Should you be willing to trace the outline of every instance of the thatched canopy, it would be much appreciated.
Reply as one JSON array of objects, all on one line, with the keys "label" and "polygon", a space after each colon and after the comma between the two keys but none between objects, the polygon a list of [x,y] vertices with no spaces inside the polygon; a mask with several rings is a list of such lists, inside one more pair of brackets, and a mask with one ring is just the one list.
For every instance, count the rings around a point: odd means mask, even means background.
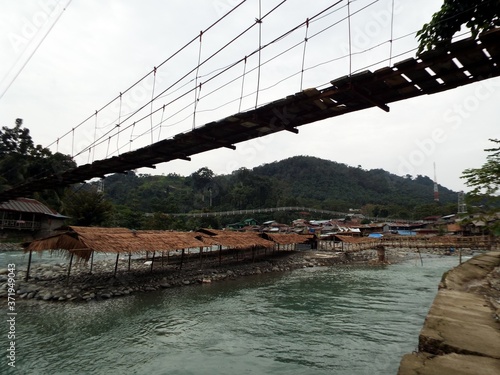
[{"label": "thatched canopy", "polygon": [[274,242],[281,245],[298,244],[304,243],[310,240],[311,236],[302,235],[294,233],[263,233],[263,237],[273,241]]},{"label": "thatched canopy", "polygon": [[65,232],[56,235],[33,241],[27,245],[24,252],[52,250],[66,250],[70,253],[86,260],[90,259],[92,252],[111,253],[139,253],[149,251],[170,251],[191,248],[196,248],[219,245],[231,248],[273,247],[274,242],[260,237],[258,233],[248,232],[237,232],[217,230],[202,230],[195,232],[158,231],[148,230],[132,230],[125,228],[112,228],[69,226]]},{"label": "thatched canopy", "polygon": [[376,238],[362,237],[356,237],[344,235],[335,235],[336,238],[343,242],[355,244],[366,243],[372,242],[375,243],[380,242],[380,240]]},{"label": "thatched canopy", "polygon": [[269,248],[274,246],[273,242],[260,237],[258,233],[252,232],[242,232],[208,229],[201,229],[198,231],[202,240],[213,245],[220,245],[233,248],[250,248],[256,246]]},{"label": "thatched canopy", "polygon": [[66,250],[81,258],[89,259],[92,251],[106,253],[138,253],[148,251],[165,251],[206,246],[203,242],[195,238],[195,234],[184,232],[154,231],[137,231],[124,228],[110,228],[69,226],[66,232],[49,237],[33,241],[25,248],[25,252],[33,251],[56,250]]}]

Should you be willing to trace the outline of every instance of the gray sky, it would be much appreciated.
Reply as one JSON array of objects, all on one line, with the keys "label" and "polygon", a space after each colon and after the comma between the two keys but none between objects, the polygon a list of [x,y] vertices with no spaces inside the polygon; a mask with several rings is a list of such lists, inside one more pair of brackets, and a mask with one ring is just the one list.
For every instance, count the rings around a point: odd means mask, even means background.
[{"label": "gray sky", "polygon": [[[135,149],[204,124],[300,91],[309,87],[324,87],[331,80],[356,71],[374,70],[415,55],[416,40],[414,34],[440,8],[441,0],[405,0],[354,0],[348,9],[345,0],[317,18],[312,17],[336,1],[289,0],[263,19],[262,23],[253,27],[238,40],[193,71],[199,60],[203,61],[259,19],[259,0],[248,0],[230,15],[204,34],[187,48],[164,64],[135,87],[95,116],[95,112],[148,73],[240,2],[236,0],[121,0],[98,1],[94,0],[32,0],[16,1],[0,0],[1,9],[0,20],[0,125],[12,127],[16,118],[22,118],[36,143],[69,154],[81,154],[74,159],[82,164]],[[433,163],[436,164],[438,183],[454,190],[468,190],[460,177],[464,169],[481,166],[486,160],[484,149],[494,145],[487,139],[500,137],[499,125],[500,79],[496,78],[442,93],[390,104],[390,113],[374,108],[299,127],[299,135],[283,132],[236,145],[238,150],[220,149],[193,156],[191,162],[175,161],[158,165],[156,170],[140,169],[142,173],[188,175],[205,166],[222,175],[242,167],[250,168],[296,155],[309,155],[367,169],[380,168],[399,175],[426,175],[433,178]],[[304,75],[300,75],[304,50],[305,27],[264,49],[261,56],[260,82],[257,71],[259,36],[263,45],[303,22],[310,17],[305,50]],[[261,6],[262,16],[279,4],[279,0],[265,0]],[[248,55],[247,64],[240,63],[217,77],[217,72]],[[128,120],[129,115],[163,91],[159,98]],[[349,23],[345,21],[348,11],[352,14],[350,28],[352,59],[348,57]],[[89,151],[85,148],[97,139],[103,140]],[[195,94],[199,99],[193,120]],[[156,114],[144,120],[138,120],[156,110]],[[201,91],[191,90],[201,82]],[[262,90],[256,95],[257,84]]]}]

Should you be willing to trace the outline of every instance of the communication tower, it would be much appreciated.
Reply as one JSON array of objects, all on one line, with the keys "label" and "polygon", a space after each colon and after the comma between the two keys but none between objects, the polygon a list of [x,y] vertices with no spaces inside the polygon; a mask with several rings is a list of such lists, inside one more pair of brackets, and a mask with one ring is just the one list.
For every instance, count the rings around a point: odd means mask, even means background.
[{"label": "communication tower", "polygon": [[437,181],[436,172],[436,166],[434,161],[434,200],[435,202],[439,202],[439,194]]},{"label": "communication tower", "polygon": [[97,192],[103,194],[104,192],[104,179],[101,178],[97,183]]},{"label": "communication tower", "polygon": [[465,195],[463,191],[460,191],[458,194],[458,208],[457,213],[460,214],[466,214],[467,212],[467,207],[465,203]]}]

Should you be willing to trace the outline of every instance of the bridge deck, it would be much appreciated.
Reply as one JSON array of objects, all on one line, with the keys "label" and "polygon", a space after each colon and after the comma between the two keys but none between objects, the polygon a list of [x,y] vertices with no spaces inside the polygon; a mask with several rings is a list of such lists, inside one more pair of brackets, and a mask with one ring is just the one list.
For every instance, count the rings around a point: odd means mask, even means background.
[{"label": "bridge deck", "polygon": [[285,130],[297,133],[298,126],[376,106],[389,112],[388,103],[420,96],[437,93],[500,75],[500,28],[484,34],[477,40],[467,39],[453,43],[444,49],[425,52],[418,59],[411,58],[400,62],[391,67],[385,67],[374,72],[366,71],[350,76],[345,76],[331,81],[331,86],[321,90],[311,88],[249,111],[238,113],[215,122],[208,123],[189,132],[183,133],[142,148],[107,159],[97,161],[57,174],[52,174],[23,184],[0,193],[0,202],[27,195],[37,191],[65,186],[114,173],[122,172],[142,167],[153,167],[157,164],[177,159],[189,160],[189,156],[222,147],[234,148],[237,143]]}]

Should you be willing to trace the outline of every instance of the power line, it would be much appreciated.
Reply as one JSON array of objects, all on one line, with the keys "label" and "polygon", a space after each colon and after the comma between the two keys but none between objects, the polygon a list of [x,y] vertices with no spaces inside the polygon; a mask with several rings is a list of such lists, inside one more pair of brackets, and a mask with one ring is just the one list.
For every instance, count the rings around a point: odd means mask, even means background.
[{"label": "power line", "polygon": [[[50,26],[45,34],[38,43],[33,50],[28,56],[24,62],[14,76],[9,82],[5,88],[0,95],[0,101],[21,73],[24,69],[33,56],[37,51],[48,35],[59,20],[62,15],[73,0],[69,0],[65,7],[64,6],[62,10]],[[21,54],[14,64],[5,77],[5,80],[9,76],[12,71],[23,56],[23,54]],[[55,7],[48,17],[49,19],[55,11],[57,7]],[[0,85],[3,84],[4,80],[0,81]],[[32,41],[36,40],[36,35],[32,40]],[[39,32],[42,30],[41,28],[37,31]]]}]

